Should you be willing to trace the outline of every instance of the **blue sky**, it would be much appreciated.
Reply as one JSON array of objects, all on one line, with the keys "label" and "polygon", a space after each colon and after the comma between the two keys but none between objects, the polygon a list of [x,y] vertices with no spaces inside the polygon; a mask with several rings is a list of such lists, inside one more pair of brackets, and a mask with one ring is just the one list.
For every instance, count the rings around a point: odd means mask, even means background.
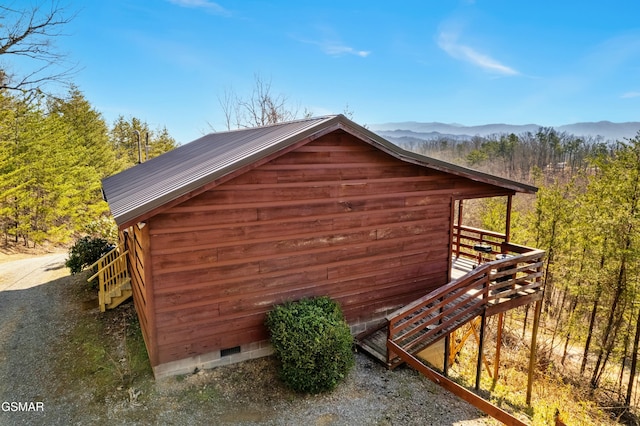
[{"label": "blue sky", "polygon": [[119,115],[142,118],[154,128],[164,125],[181,144],[214,130],[226,129],[219,100],[227,89],[248,96],[256,75],[271,82],[272,94],[288,96],[292,108],[308,109],[315,115],[352,111],[354,120],[362,125],[398,121],[435,121],[473,125],[493,123],[555,125],[584,121],[640,121],[640,3],[636,0],[588,1],[427,0],[417,1],[336,1],[120,0],[98,1],[67,0],[64,6],[78,14],[55,44],[80,66],[73,81],[110,124]]}]

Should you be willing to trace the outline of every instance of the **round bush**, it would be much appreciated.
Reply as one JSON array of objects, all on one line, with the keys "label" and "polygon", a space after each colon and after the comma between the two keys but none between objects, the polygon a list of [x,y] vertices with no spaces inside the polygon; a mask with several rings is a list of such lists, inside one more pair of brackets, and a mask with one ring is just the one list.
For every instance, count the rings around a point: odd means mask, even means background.
[{"label": "round bush", "polygon": [[271,340],[276,356],[280,361],[280,376],[287,385],[296,391],[310,393],[317,393],[332,390],[345,377],[354,364],[353,341],[349,328],[338,304],[327,297],[304,299],[297,302],[288,302],[282,305],[275,306],[273,310],[267,314],[266,324],[271,334]]},{"label": "round bush", "polygon": [[66,261],[65,264],[70,270],[72,274],[79,273],[85,268],[96,262],[99,258],[113,249],[113,246],[106,240],[102,238],[95,238],[87,236],[78,240],[69,250],[69,257]]}]

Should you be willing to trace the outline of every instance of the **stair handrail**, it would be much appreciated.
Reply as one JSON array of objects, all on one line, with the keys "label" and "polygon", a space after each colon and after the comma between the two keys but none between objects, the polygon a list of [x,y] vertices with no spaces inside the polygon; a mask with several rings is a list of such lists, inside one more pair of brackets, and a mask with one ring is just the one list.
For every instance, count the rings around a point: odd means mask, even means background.
[{"label": "stair handrail", "polygon": [[104,312],[108,303],[107,299],[119,286],[129,278],[127,264],[127,260],[128,250],[124,250],[124,245],[119,245],[103,256],[90,267],[98,267],[98,271],[87,280],[89,282],[97,277],[99,278],[98,289],[100,310]]},{"label": "stair handrail", "polygon": [[90,269],[97,268],[97,272],[95,273],[89,278],[86,280],[89,282],[96,278],[108,264],[110,264],[113,260],[117,258],[124,249],[124,244],[118,244],[112,249],[108,252],[104,254],[96,261],[91,265],[87,268]]},{"label": "stair handrail", "polygon": [[[487,298],[489,265],[482,265],[470,273],[435,290],[407,306],[398,310],[387,317],[389,324],[388,340],[398,343],[405,340],[406,344],[400,344],[408,351],[413,347],[419,346],[420,342],[433,337],[450,326],[451,322],[463,319],[470,320],[483,311]],[[420,334],[420,336],[407,342],[410,338]],[[467,296],[474,290],[473,296]],[[467,322],[465,320],[460,326]]]},{"label": "stair handrail", "polygon": [[[541,283],[543,250],[527,248],[529,251],[482,264],[463,276],[435,290],[386,316],[389,326],[388,340],[397,343],[412,336],[423,333],[406,345],[408,349],[412,347],[419,347],[420,342],[434,337],[443,338],[450,330],[451,322],[464,319],[470,320],[484,311],[490,302],[499,303],[501,297],[516,295],[519,290],[538,291],[543,287]],[[516,252],[525,246],[513,246]],[[465,325],[462,321],[458,326]]]}]

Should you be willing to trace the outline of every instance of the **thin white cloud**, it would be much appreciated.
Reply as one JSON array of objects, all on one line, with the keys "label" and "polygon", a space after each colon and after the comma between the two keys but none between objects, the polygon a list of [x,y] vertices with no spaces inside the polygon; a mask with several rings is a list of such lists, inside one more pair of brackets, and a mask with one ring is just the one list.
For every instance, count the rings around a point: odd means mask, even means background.
[{"label": "thin white cloud", "polygon": [[341,38],[333,27],[320,25],[315,27],[315,29],[319,34],[310,39],[301,37],[294,35],[289,35],[294,39],[300,42],[316,46],[327,55],[335,57],[350,55],[366,58],[371,54],[371,51],[357,49],[342,42]]},{"label": "thin white cloud", "polygon": [[352,47],[344,45],[339,43],[329,42],[321,42],[315,43],[327,54],[331,56],[353,55],[361,57],[365,57],[369,56],[371,52],[362,50],[357,50]]},{"label": "thin white cloud", "polygon": [[299,38],[294,36],[294,38],[300,42],[313,45],[318,47],[326,54],[330,56],[337,57],[348,55],[352,55],[360,57],[365,58],[371,54],[371,51],[359,50],[339,42],[326,40],[322,41],[317,41]]},{"label": "thin white cloud", "polygon": [[453,58],[468,62],[489,72],[505,75],[519,75],[519,72],[513,68],[503,64],[489,56],[479,52],[472,48],[458,42],[458,37],[456,33],[441,31],[438,37],[438,46]]},{"label": "thin white cloud", "polygon": [[229,11],[217,3],[212,1],[206,0],[167,0],[173,4],[182,7],[196,9],[201,9],[206,11],[212,14],[224,16],[229,16],[231,15],[230,11]]},{"label": "thin white cloud", "polygon": [[640,97],[640,92],[636,91],[630,91],[632,92],[628,92],[621,95],[621,98],[635,98]]}]

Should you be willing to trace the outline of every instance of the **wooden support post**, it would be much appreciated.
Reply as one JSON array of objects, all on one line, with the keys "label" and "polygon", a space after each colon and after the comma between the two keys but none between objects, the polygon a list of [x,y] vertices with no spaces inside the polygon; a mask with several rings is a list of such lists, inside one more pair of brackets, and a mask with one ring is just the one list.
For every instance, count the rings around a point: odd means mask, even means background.
[{"label": "wooden support post", "polygon": [[539,324],[542,304],[542,300],[538,300],[535,304],[534,319],[531,342],[531,346],[529,366],[528,377],[526,400],[526,403],[529,407],[531,404],[533,380],[533,375],[536,363],[536,351],[537,335]]},{"label": "wooden support post", "polygon": [[475,390],[479,391],[480,387],[480,383],[482,367],[483,356],[484,334],[485,336],[486,319],[484,311],[480,317],[481,321],[480,322],[480,336],[478,344],[478,353],[476,373]]},{"label": "wooden support post", "polygon": [[512,202],[513,196],[509,195],[507,199],[506,213],[505,230],[505,242],[508,243],[510,242],[511,222]]},{"label": "wooden support post", "polygon": [[[456,233],[454,224],[455,210],[455,199],[451,196],[449,199],[450,204],[449,237],[449,246],[448,248],[449,252],[447,270],[447,282],[452,282],[452,273],[454,258],[454,242],[456,247],[455,252],[459,254],[459,238],[456,243],[455,237],[455,233]],[[457,259],[459,255],[455,255],[455,259]]]},{"label": "wooden support post", "polygon": [[[478,345],[480,344],[480,335],[479,331],[475,328],[477,327],[476,322],[480,323],[481,318],[479,317],[476,319],[479,321],[474,320],[470,322],[469,323],[470,329]],[[490,377],[493,377],[492,374],[490,366],[485,355],[483,353],[482,359],[485,366],[486,370]]]},{"label": "wooden support post", "polygon": [[496,350],[494,362],[493,387],[495,387],[498,379],[500,359],[501,345],[503,326],[503,318],[504,312],[501,312],[498,317],[497,333],[496,342]]},{"label": "wooden support post", "polygon": [[[450,336],[448,333],[445,338],[444,349],[444,353],[443,358],[444,356],[442,370],[445,377],[449,376],[448,375],[448,362],[449,352]],[[444,306],[440,308],[440,315],[443,315],[444,307]],[[443,321],[442,317],[439,321],[441,325]],[[441,298],[440,301],[442,303],[445,301]],[[449,270],[451,269],[450,267]]]},{"label": "wooden support post", "polygon": [[[386,365],[388,369],[392,369],[391,366],[391,361],[394,357],[395,356],[387,344],[386,355]],[[392,327],[392,325],[389,321],[387,324],[387,341],[392,341],[393,336],[392,335],[391,331]]]},{"label": "wooden support post", "polygon": [[457,259],[460,255],[461,233],[462,220],[463,210],[463,201],[462,199],[458,201],[458,212],[457,223],[458,231],[456,249],[456,257]]},{"label": "wooden support post", "polygon": [[450,352],[450,334],[446,334],[448,335],[445,338],[444,358],[443,371],[443,376],[448,377],[449,360]]}]

